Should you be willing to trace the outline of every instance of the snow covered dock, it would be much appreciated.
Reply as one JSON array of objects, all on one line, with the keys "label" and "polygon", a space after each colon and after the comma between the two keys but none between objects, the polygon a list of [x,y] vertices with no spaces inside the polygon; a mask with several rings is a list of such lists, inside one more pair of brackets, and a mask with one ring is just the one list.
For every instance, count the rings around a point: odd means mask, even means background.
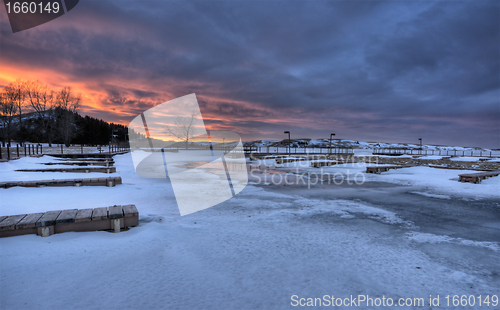
[{"label": "snow covered dock", "polygon": [[6,216],[0,216],[0,237],[9,237],[30,234],[35,234],[44,237],[58,233],[69,232],[69,231],[78,232],[102,230],[113,230],[118,233],[123,228],[137,226],[139,213],[135,205],[116,206],[89,209],[73,209],[47,212]]}]

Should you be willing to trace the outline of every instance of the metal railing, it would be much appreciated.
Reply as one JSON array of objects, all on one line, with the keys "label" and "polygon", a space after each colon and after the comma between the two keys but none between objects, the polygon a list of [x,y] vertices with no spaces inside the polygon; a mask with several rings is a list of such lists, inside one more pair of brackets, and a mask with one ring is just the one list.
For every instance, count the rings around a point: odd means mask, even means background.
[{"label": "metal railing", "polygon": [[469,150],[437,150],[433,149],[431,150],[423,149],[425,150],[415,149],[386,148],[377,148],[373,150],[373,155],[391,155],[395,156],[400,155],[413,155],[432,156],[434,155],[439,156],[443,156],[482,157],[500,157],[500,151]]},{"label": "metal railing", "polygon": [[90,146],[86,145],[72,145],[68,147],[63,145],[50,147],[39,144],[7,145],[3,147],[0,144],[0,160],[6,159],[7,160],[30,156],[58,154],[71,154],[104,153],[117,153],[126,152],[130,150],[129,144],[125,142],[123,143],[115,143],[107,145]]},{"label": "metal railing", "polygon": [[291,155],[296,154],[353,154],[353,148],[347,148],[331,147],[333,148],[325,147],[293,147],[289,149],[288,147],[283,147],[261,146],[248,146],[244,148],[245,154],[257,153],[280,154],[286,154],[290,153]]}]

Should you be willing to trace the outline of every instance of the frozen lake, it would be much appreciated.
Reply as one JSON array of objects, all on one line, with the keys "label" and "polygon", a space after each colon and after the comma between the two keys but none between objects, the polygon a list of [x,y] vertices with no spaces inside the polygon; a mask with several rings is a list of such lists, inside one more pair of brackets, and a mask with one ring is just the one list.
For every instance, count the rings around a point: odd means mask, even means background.
[{"label": "frozen lake", "polygon": [[[125,184],[111,188],[11,188],[0,192],[0,214],[16,214],[59,209],[107,206],[117,204],[136,204],[140,214],[140,226],[118,234],[105,232],[65,233],[43,238],[31,235],[0,239],[0,309],[52,308],[71,309],[105,308],[196,309],[292,309],[293,298],[322,298],[326,295],[344,298],[361,295],[373,298],[391,298],[396,302],[401,298],[423,298],[428,310],[430,297],[440,296],[440,305],[432,309],[447,309],[445,295],[498,295],[500,287],[500,201],[497,178],[487,179],[481,184],[462,184],[453,179],[461,172],[419,167],[396,170],[380,175],[369,175],[362,185],[317,184],[313,186],[265,182],[271,175],[258,171],[249,178],[250,184],[237,196],[212,208],[180,217],[168,179],[143,179],[135,174],[129,155],[115,156],[117,172]],[[32,177],[11,170],[47,161],[47,157],[39,159],[23,159],[9,163],[0,163],[0,177],[4,179]],[[325,171],[344,173],[349,167],[328,167]],[[363,171],[363,167],[350,167],[355,173]],[[428,181],[421,174],[436,174]],[[62,177],[52,172],[45,178]],[[72,174],[64,173],[62,178],[72,178]],[[375,308],[364,303],[359,308]],[[423,308],[411,305],[403,309]],[[485,309],[476,305],[469,309]]]}]

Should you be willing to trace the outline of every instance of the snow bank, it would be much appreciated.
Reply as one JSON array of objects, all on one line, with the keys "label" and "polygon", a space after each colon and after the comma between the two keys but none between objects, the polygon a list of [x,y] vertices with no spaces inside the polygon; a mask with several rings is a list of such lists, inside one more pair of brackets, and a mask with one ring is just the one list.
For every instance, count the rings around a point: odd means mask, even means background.
[{"label": "snow bank", "polygon": [[480,184],[464,183],[458,182],[458,175],[468,173],[477,173],[477,171],[469,170],[457,170],[439,169],[421,166],[392,170],[390,170],[379,175],[366,175],[367,180],[388,182],[403,185],[412,186],[416,186],[427,189],[435,194],[442,195],[442,194],[460,197],[473,197],[477,199],[496,199],[500,198],[500,177],[494,177],[484,180]]},{"label": "snow bank", "polygon": [[468,240],[460,238],[454,238],[449,236],[443,235],[437,235],[428,233],[414,232],[409,232],[407,235],[410,240],[421,243],[452,243],[464,245],[469,246],[482,247],[496,252],[500,252],[500,244],[497,242],[487,242]]}]

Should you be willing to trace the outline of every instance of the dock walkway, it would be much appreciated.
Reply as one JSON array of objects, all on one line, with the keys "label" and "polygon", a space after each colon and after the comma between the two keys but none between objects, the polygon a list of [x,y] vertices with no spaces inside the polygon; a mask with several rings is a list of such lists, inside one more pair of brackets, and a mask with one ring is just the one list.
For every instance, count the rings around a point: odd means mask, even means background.
[{"label": "dock walkway", "polygon": [[459,182],[467,182],[471,183],[480,184],[482,180],[500,175],[500,171],[493,171],[489,172],[484,172],[468,174],[460,174],[459,177]]},{"label": "dock walkway", "polygon": [[58,233],[73,231],[78,232],[104,230],[112,230],[119,233],[122,228],[137,226],[139,213],[135,205],[118,206],[114,206],[90,209],[72,209],[55,211],[51,211],[40,213],[25,214],[6,216],[0,216],[0,237],[6,237],[30,234],[36,234],[45,237]]}]

